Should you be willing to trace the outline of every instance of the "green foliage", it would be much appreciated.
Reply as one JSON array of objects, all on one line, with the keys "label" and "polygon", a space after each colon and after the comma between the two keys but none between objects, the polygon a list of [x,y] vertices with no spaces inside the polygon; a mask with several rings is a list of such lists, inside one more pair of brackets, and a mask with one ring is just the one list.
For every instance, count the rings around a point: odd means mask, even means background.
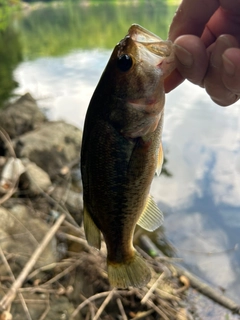
[{"label": "green foliage", "polygon": [[5,30],[9,24],[11,16],[14,10],[16,10],[16,9],[20,3],[20,0],[0,0],[0,31],[3,30]]},{"label": "green foliage", "polygon": [[3,103],[9,97],[12,91],[17,85],[13,78],[13,71],[17,65],[22,59],[21,51],[21,47],[18,34],[10,27],[5,30],[0,32],[0,107]]},{"label": "green foliage", "polygon": [[72,50],[80,48],[84,49],[101,48],[106,48],[111,49],[127,32],[127,30],[132,23],[138,23],[161,36],[163,38],[167,37],[168,26],[175,10],[175,7],[169,7],[160,1],[139,2],[135,7],[127,2],[118,5],[99,1],[91,5],[86,5],[69,1],[65,1],[65,5],[45,6],[35,11],[23,18],[20,22],[21,40],[23,44],[24,54],[27,58],[34,58],[40,56],[51,56],[62,55]]}]

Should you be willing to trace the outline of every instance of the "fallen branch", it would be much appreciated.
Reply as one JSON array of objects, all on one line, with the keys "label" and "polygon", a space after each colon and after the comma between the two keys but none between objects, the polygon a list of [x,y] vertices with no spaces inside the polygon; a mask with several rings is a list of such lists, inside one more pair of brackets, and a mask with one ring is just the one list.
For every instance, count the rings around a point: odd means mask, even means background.
[{"label": "fallen branch", "polygon": [[77,315],[81,310],[84,307],[89,304],[93,301],[107,296],[112,292],[112,291],[113,290],[109,291],[98,293],[90,297],[84,301],[79,305],[78,306],[74,311],[72,314],[70,319],[72,319],[77,316]]},{"label": "fallen branch", "polygon": [[[148,306],[148,307],[152,309],[157,313],[159,314],[162,319],[166,320],[170,320],[168,316],[165,313],[165,311],[162,311],[158,306],[153,303],[153,301],[149,299],[150,300],[145,301],[145,303],[144,304]],[[140,291],[136,291],[136,295],[141,299],[141,303],[144,297],[141,293]]]},{"label": "fallen branch", "polygon": [[49,230],[45,236],[42,241],[36,249],[18,277],[11,287],[7,293],[2,299],[0,302],[0,308],[4,310],[10,305],[15,298],[18,290],[22,285],[25,280],[40,256],[55,234],[65,218],[65,215],[61,215],[57,221],[55,223]]},{"label": "fallen branch", "polygon": [[[226,308],[236,314],[240,314],[240,306],[230,299],[217,291],[217,290],[205,283],[190,272],[179,266],[174,263],[171,263],[171,266],[178,275],[179,276],[183,276],[183,275],[189,279],[190,283],[190,285],[207,297],[212,300]],[[159,256],[162,257],[162,253],[150,239],[147,235],[142,235],[140,239],[144,246],[147,250],[149,252],[155,252],[154,256],[157,257]]]},{"label": "fallen branch", "polygon": [[29,274],[27,278],[28,280],[34,277],[40,272],[45,271],[49,271],[53,269],[58,266],[62,267],[64,266],[68,266],[73,263],[73,260],[71,259],[66,259],[65,261],[63,260],[64,261],[54,262],[50,264],[46,265],[45,265],[39,268],[34,270],[31,274]]},{"label": "fallen branch", "polygon": [[77,267],[77,265],[81,262],[78,260],[76,260],[76,262],[72,264],[61,272],[54,277],[49,280],[42,285],[43,286],[51,284],[57,281],[63,277],[68,274]]},{"label": "fallen branch", "polygon": [[116,298],[118,299],[116,300],[120,313],[122,317],[122,320],[128,320],[127,316],[124,309],[122,302],[120,298]]},{"label": "fallen branch", "polygon": [[148,315],[152,314],[154,311],[153,309],[149,309],[149,310],[141,312],[138,312],[136,316],[130,320],[135,320],[146,319]]},{"label": "fallen branch", "polygon": [[65,220],[63,223],[63,225],[70,229],[73,233],[78,235],[82,237],[84,237],[84,234],[83,227],[78,226],[80,225],[75,226],[69,222]]},{"label": "fallen branch", "polygon": [[86,252],[89,252],[90,250],[89,246],[86,240],[87,239],[83,239],[79,237],[74,236],[70,234],[59,231],[58,234],[60,236],[68,240],[81,244]]},{"label": "fallen branch", "polygon": [[104,310],[105,308],[111,300],[116,290],[114,289],[112,289],[106,298],[103,302],[101,306],[98,310],[96,314],[93,319],[94,320],[98,320],[100,316]]},{"label": "fallen branch", "polygon": [[5,144],[6,148],[7,146],[8,151],[11,156],[12,157],[16,158],[16,154],[14,149],[13,146],[11,139],[8,134],[3,127],[0,127],[0,136]]},{"label": "fallen branch", "polygon": [[48,296],[46,308],[43,313],[39,319],[40,320],[44,320],[49,312],[50,310],[50,303],[49,298],[49,294],[48,292]]},{"label": "fallen branch", "polygon": [[[0,255],[5,266],[12,279],[13,283],[15,280],[15,278],[13,273],[3,252],[1,246],[0,247]],[[28,320],[32,320],[32,319],[27,306],[23,296],[22,293],[19,292],[18,295],[25,313]],[[10,304],[9,306],[9,312],[10,310]]]},{"label": "fallen branch", "polygon": [[141,303],[144,304],[147,302],[152,294],[162,281],[165,277],[165,273],[163,272],[153,284],[144,297],[142,298]]}]

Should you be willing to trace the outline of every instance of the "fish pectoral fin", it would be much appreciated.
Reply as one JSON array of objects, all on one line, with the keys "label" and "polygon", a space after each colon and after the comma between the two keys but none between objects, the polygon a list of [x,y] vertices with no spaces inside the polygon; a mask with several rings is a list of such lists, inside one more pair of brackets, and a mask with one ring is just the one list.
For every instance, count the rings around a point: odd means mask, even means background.
[{"label": "fish pectoral fin", "polygon": [[101,235],[100,231],[97,227],[95,223],[93,221],[90,215],[85,206],[84,207],[83,219],[85,234],[86,238],[89,245],[94,247],[100,250],[101,246]]},{"label": "fish pectoral fin", "polygon": [[157,160],[156,175],[158,176],[160,175],[162,168],[162,166],[164,158],[162,144],[161,142],[158,152],[157,156]]},{"label": "fish pectoral fin", "polygon": [[149,195],[143,212],[140,217],[137,223],[140,226],[144,229],[148,231],[153,231],[155,230],[163,224],[164,218],[163,213],[162,213],[153,199],[152,196]]}]

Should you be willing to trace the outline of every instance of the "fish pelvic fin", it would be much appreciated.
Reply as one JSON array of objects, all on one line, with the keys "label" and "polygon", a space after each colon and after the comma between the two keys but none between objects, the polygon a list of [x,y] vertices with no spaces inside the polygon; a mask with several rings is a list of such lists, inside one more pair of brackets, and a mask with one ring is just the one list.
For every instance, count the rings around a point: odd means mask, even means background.
[{"label": "fish pelvic fin", "polygon": [[123,288],[127,288],[131,286],[140,288],[146,285],[150,281],[151,277],[151,272],[149,268],[144,260],[136,250],[134,250],[134,254],[133,258],[129,261],[124,263],[112,263],[108,260],[108,275],[110,284],[112,287]]},{"label": "fish pelvic fin", "polygon": [[159,176],[160,176],[160,175],[162,168],[164,157],[163,149],[162,147],[162,143],[161,143],[159,148],[157,156],[157,160],[156,175]]},{"label": "fish pelvic fin", "polygon": [[85,206],[84,205],[83,219],[85,234],[87,241],[89,245],[94,247],[100,250],[101,246],[101,235],[100,231],[97,227],[95,223],[93,221],[90,215]]},{"label": "fish pelvic fin", "polygon": [[149,195],[144,209],[137,223],[140,226],[144,229],[151,232],[155,230],[163,224],[164,218],[163,214],[153,199],[152,196]]}]

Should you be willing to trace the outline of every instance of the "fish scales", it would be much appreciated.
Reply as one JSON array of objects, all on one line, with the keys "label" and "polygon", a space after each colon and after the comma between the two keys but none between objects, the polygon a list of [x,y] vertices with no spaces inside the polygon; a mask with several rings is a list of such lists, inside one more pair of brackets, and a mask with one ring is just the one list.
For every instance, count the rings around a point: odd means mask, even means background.
[{"label": "fish scales", "polygon": [[164,99],[163,80],[174,68],[174,56],[171,42],[162,40],[145,29],[137,25],[132,25],[128,34],[115,48],[91,99],[86,116],[84,127],[81,155],[81,168],[83,184],[84,216],[84,225],[87,241],[92,245],[100,249],[100,232],[102,233],[107,247],[107,260],[110,285],[123,288],[130,286],[140,287],[146,284],[150,279],[151,273],[149,268],[141,256],[135,250],[132,243],[134,231],[137,223],[149,230],[153,230],[162,223],[162,214],[149,195],[150,186],[155,172],[160,170],[163,158],[161,144],[161,136],[163,120]]}]

